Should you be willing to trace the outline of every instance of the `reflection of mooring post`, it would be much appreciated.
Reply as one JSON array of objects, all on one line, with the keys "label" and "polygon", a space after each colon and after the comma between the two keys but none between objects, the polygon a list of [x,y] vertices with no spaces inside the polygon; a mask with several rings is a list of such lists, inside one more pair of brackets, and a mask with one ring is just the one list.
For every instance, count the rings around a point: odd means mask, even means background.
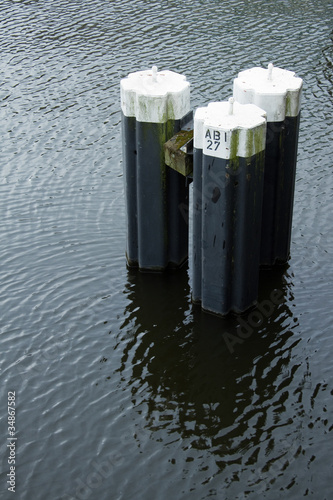
[{"label": "reflection of mooring post", "polygon": [[[257,301],[260,247],[260,239],[266,127],[266,113],[254,105],[240,105],[231,98],[229,102],[211,103],[208,107],[197,110],[194,120],[194,164],[193,169],[194,195],[193,200],[194,208],[193,239],[193,244],[197,247],[193,253],[193,281],[196,285],[193,301],[201,301],[202,308],[211,312],[223,315],[231,311],[236,312],[245,311]],[[198,201],[202,203],[202,209],[196,210]],[[201,167],[202,165],[202,186],[200,191]],[[201,240],[201,251],[197,251]],[[200,210],[202,219],[200,224]]]},{"label": "reflection of mooring post", "polygon": [[272,265],[279,262],[284,263],[289,259],[296,166],[300,113],[300,103],[302,84],[302,79],[295,76],[293,72],[274,67],[271,63],[267,69],[256,67],[239,73],[238,77],[234,81],[234,98],[241,103],[253,103],[267,112],[266,158],[265,164],[261,249],[260,261],[262,265]]},{"label": "reflection of mooring post", "polygon": [[164,270],[167,266],[178,267],[188,258],[188,225],[179,207],[188,204],[188,190],[183,177],[177,172],[166,167],[164,157],[164,143],[180,130],[190,111],[190,93],[189,84],[184,76],[170,71],[157,72],[157,68],[153,67],[151,71],[142,71],[130,74],[121,81],[121,94],[123,145],[123,154],[127,216],[127,261],[130,266],[138,266],[141,270],[156,271]]}]

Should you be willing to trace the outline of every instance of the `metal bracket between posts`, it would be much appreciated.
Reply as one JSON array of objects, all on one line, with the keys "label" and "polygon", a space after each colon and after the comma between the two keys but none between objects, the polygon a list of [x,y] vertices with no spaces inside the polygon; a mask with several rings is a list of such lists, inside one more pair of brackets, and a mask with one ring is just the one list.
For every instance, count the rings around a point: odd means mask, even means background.
[{"label": "metal bracket between posts", "polygon": [[193,180],[193,130],[181,130],[164,144],[165,162],[167,166],[168,166],[182,175],[190,182]]}]

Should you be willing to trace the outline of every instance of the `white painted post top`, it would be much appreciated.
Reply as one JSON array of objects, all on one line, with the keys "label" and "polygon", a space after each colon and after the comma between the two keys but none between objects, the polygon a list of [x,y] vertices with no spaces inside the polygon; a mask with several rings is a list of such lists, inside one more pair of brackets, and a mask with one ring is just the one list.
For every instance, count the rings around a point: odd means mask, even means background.
[{"label": "white painted post top", "polygon": [[171,119],[175,120],[180,119],[190,111],[190,85],[185,76],[169,70],[158,72],[155,65],[151,70],[142,71],[131,73],[125,78],[121,80],[121,109],[126,117],[135,117],[137,121],[155,123],[164,123]]},{"label": "white painted post top", "polygon": [[296,117],[300,112],[301,95],[303,80],[297,76],[294,72],[275,67],[270,63],[267,69],[256,67],[240,72],[234,82],[233,91],[233,95],[236,100],[241,103],[253,103],[265,110],[267,114],[267,121],[272,122],[283,121],[286,117]]},{"label": "white painted post top", "polygon": [[264,150],[266,137],[266,112],[253,104],[240,104],[230,97],[229,101],[209,103],[207,107],[202,107],[197,109],[194,116],[194,148],[203,149],[203,154],[220,158],[227,159],[238,157],[248,158]]}]

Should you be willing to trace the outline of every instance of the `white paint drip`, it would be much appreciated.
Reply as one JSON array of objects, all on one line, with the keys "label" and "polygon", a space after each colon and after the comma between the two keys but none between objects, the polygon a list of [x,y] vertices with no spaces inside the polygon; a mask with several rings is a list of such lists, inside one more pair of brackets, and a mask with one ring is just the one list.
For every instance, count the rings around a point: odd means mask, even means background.
[{"label": "white paint drip", "polygon": [[233,95],[236,101],[243,104],[251,103],[256,105],[265,110],[267,114],[267,121],[272,122],[283,121],[286,117],[295,117],[299,114],[301,102],[301,94],[303,82],[301,78],[297,77],[294,72],[275,67],[270,63],[267,69],[256,67],[240,72],[234,82],[233,91]]},{"label": "white paint drip", "polygon": [[153,66],[152,69],[152,78],[154,83],[158,82],[157,81],[157,75],[158,69],[157,71],[157,66]]},{"label": "white paint drip", "polygon": [[203,137],[204,137],[203,132],[203,127],[206,117],[207,117],[208,107],[200,107],[196,109],[194,116],[194,131],[193,144],[194,148],[199,149],[203,149],[203,142],[204,144]]},{"label": "white paint drip", "polygon": [[234,98],[232,97],[230,97],[228,103],[229,101],[229,109],[228,114],[231,115],[233,114],[233,112]]},{"label": "white paint drip", "polygon": [[164,123],[170,119],[180,119],[190,111],[190,85],[185,76],[168,70],[159,72],[155,65],[151,70],[141,71],[129,74],[126,78],[122,79],[120,84],[121,90],[121,107],[125,116],[130,117],[135,117],[139,122]]},{"label": "white paint drip", "polygon": [[271,63],[269,63],[268,68],[268,72],[267,79],[271,81],[272,79],[273,64]]}]

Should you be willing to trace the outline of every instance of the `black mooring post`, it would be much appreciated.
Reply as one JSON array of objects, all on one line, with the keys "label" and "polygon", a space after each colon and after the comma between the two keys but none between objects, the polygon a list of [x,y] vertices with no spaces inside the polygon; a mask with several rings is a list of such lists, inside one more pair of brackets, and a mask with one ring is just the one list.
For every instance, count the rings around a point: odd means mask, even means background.
[{"label": "black mooring post", "polygon": [[267,69],[261,68],[253,68],[239,73],[238,77],[234,81],[234,99],[243,104],[252,102],[267,112],[266,156],[265,165],[263,209],[261,239],[261,252],[260,263],[264,266],[271,266],[277,263],[286,263],[290,254],[291,231],[296,169],[298,140],[300,117],[300,104],[303,79],[297,77],[293,72],[274,67],[271,63]]},{"label": "black mooring post", "polygon": [[[225,315],[231,312],[240,313],[254,305],[257,299],[260,249],[260,241],[266,124],[266,113],[254,105],[241,105],[231,100],[227,102],[209,104],[204,113],[201,109],[194,119],[194,130],[195,144],[203,144],[201,198],[202,202],[201,219],[194,228],[193,245],[201,243],[201,267],[193,261],[193,283],[198,283],[201,276],[201,292],[198,298],[198,285],[193,300],[200,301],[203,309],[216,314]],[[197,158],[194,157],[193,183],[201,181],[195,178],[198,171],[200,176],[200,162],[196,165]],[[200,134],[201,138],[196,139],[196,134]]]},{"label": "black mooring post", "polygon": [[188,190],[181,175],[176,172],[170,172],[165,164],[164,153],[164,143],[176,132],[180,129],[183,119],[190,111],[190,97],[189,84],[184,76],[170,71],[158,72],[155,66],[151,71],[143,71],[129,74],[121,83],[121,99],[123,126],[123,153],[125,188],[127,211],[127,261],[129,266],[137,266],[144,271],[162,271],[169,267],[179,267],[188,257],[188,226],[178,206],[188,204]]}]

